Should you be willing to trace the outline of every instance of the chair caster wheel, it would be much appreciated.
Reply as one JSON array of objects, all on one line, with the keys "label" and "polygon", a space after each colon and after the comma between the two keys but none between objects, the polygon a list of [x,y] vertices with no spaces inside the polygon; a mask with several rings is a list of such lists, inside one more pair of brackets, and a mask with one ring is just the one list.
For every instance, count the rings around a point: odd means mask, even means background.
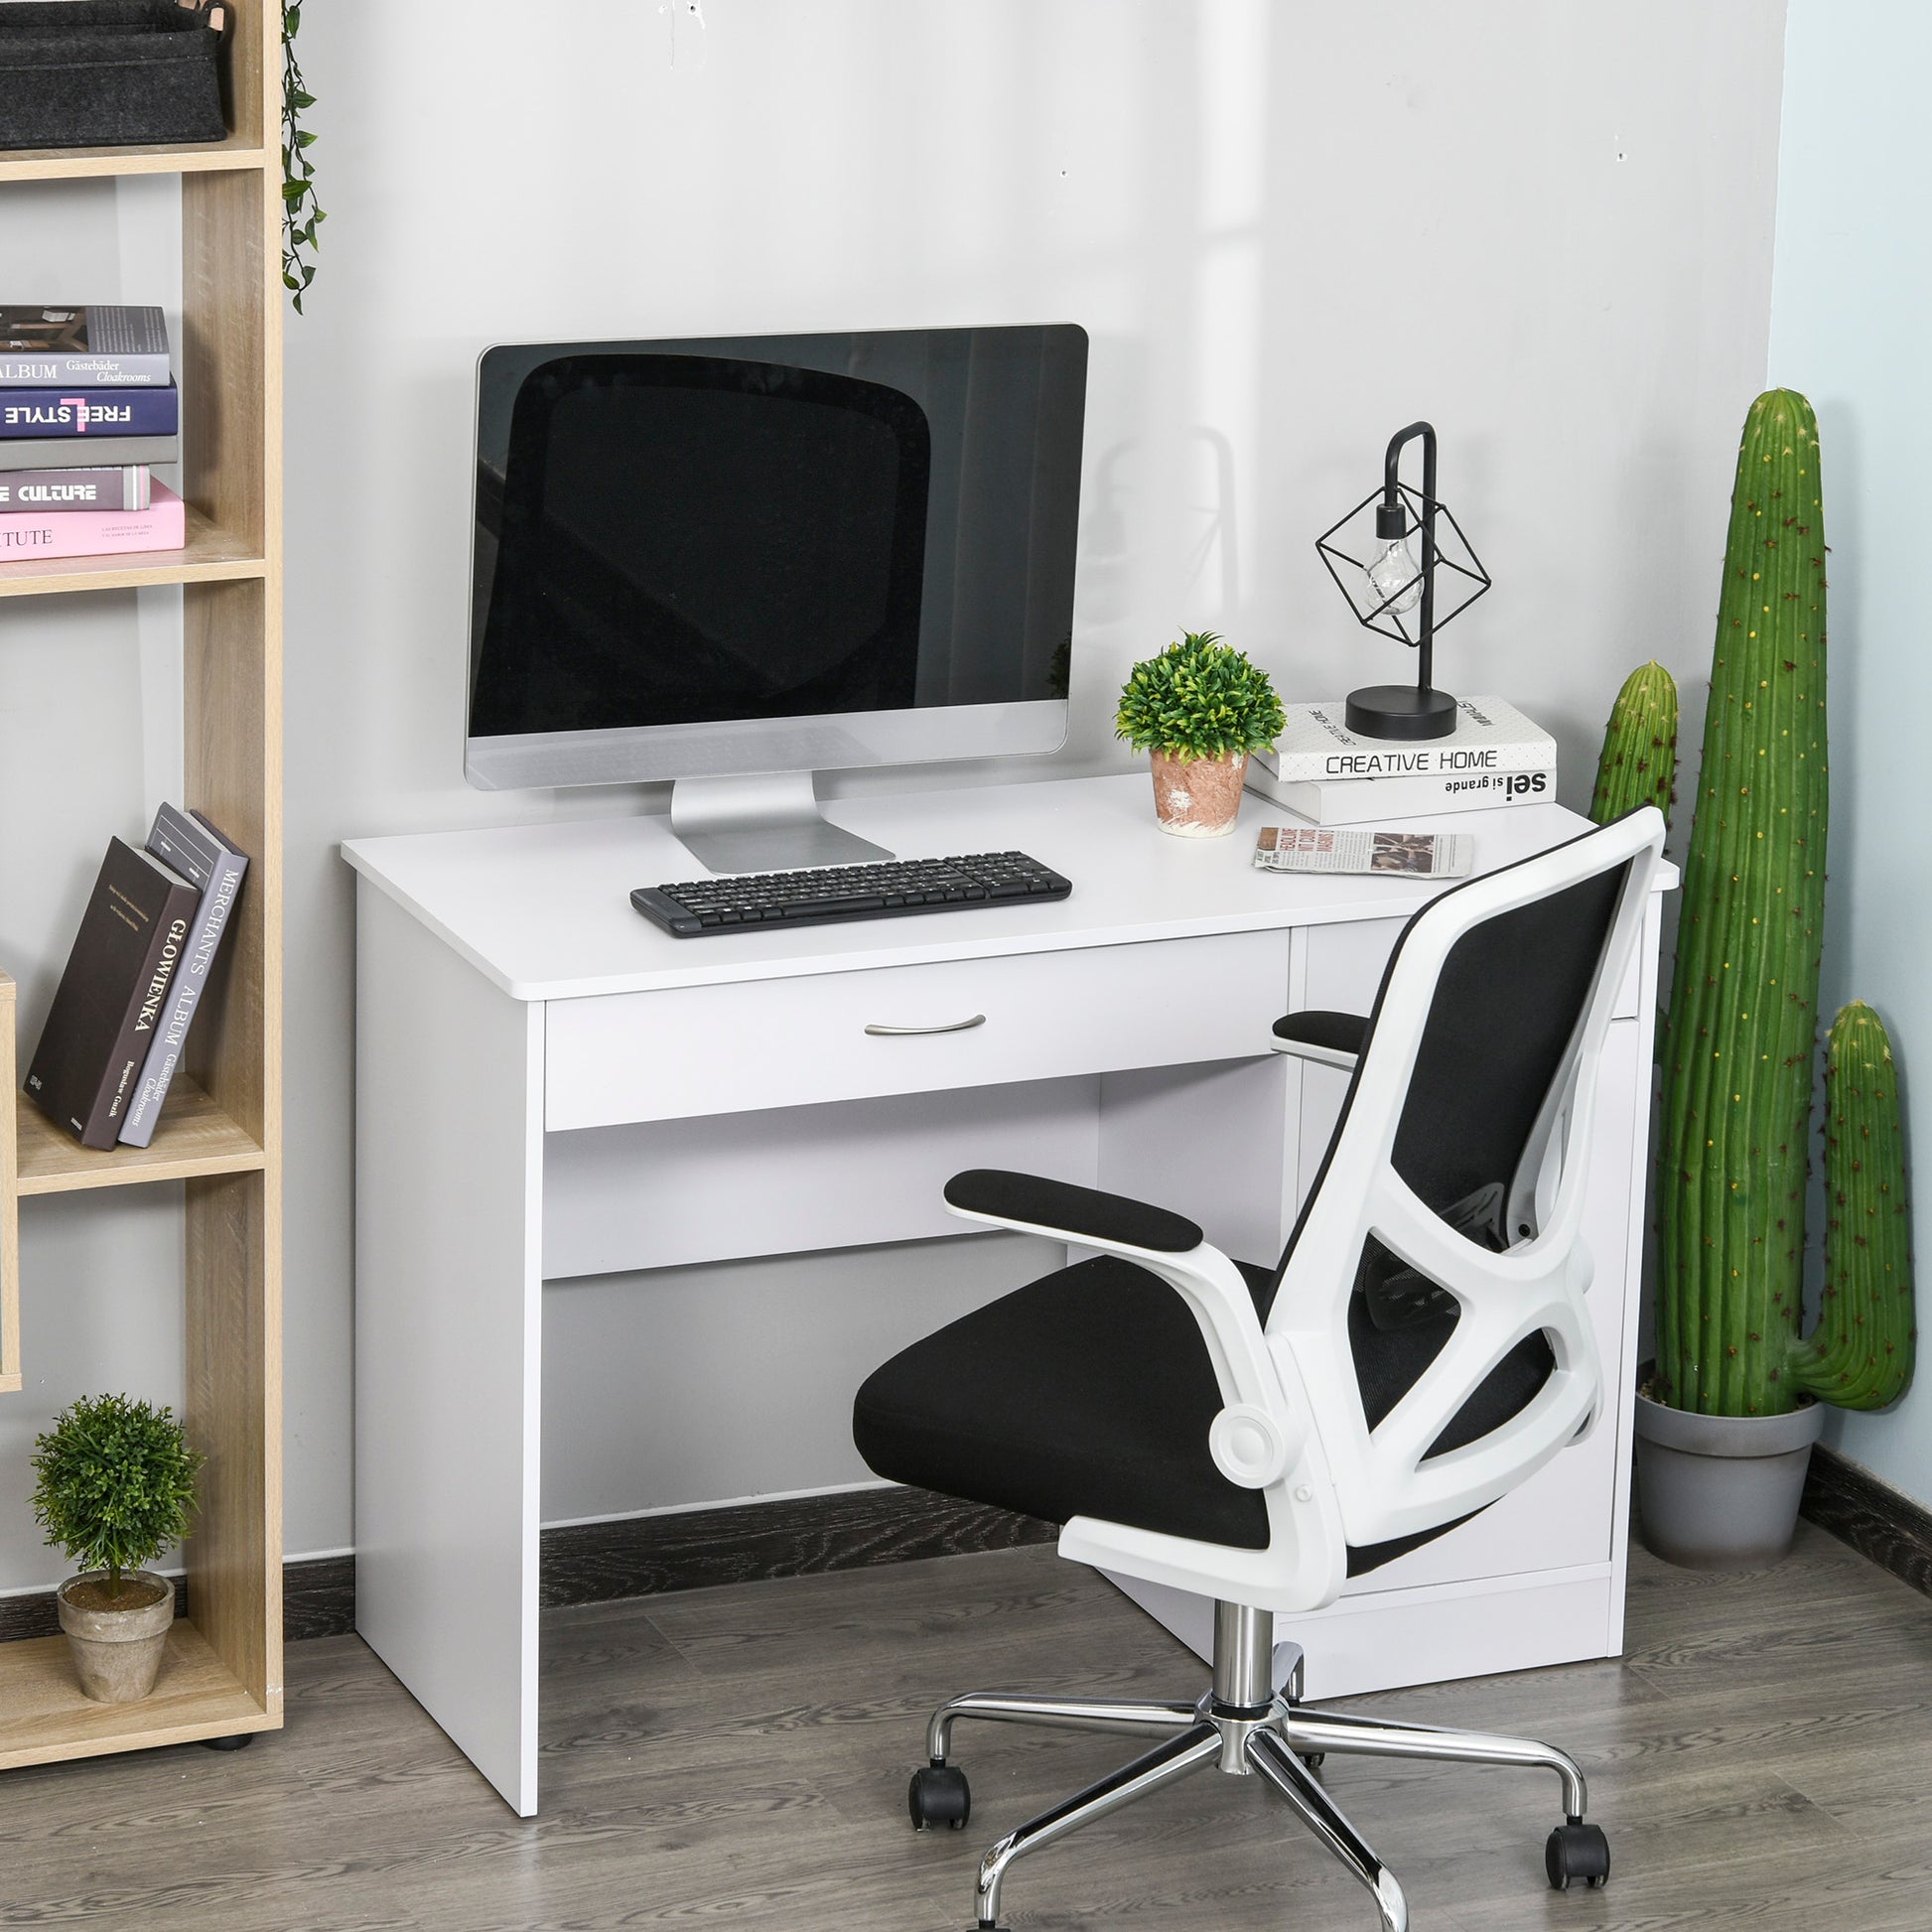
[{"label": "chair caster wheel", "polygon": [[1325,1752],[1317,1751],[1309,1753],[1299,1753],[1300,1761],[1311,1774],[1318,1774],[1325,1761]]},{"label": "chair caster wheel", "polygon": [[220,1751],[236,1751],[248,1747],[252,1741],[253,1732],[247,1732],[207,1738],[201,1740],[206,1748]]},{"label": "chair caster wheel", "polygon": [[907,1795],[908,1811],[913,1828],[918,1831],[942,1824],[954,1830],[963,1829],[969,1819],[971,1803],[969,1786],[965,1774],[955,1766],[936,1764],[919,1768],[911,1775]]},{"label": "chair caster wheel", "polygon": [[1606,1836],[1600,1827],[1573,1820],[1553,1830],[1546,1844],[1546,1868],[1552,1889],[1566,1890],[1579,1879],[1592,1890],[1606,1885],[1610,1869],[1610,1854]]}]

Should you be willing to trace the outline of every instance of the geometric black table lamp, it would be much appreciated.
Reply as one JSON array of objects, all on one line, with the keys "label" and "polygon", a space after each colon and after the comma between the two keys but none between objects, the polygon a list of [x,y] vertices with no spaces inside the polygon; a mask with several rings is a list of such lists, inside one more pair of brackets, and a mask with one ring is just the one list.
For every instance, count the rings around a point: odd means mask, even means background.
[{"label": "geometric black table lamp", "polygon": [[[1348,730],[1383,740],[1418,741],[1450,735],[1455,725],[1455,700],[1432,686],[1434,633],[1491,587],[1491,582],[1449,509],[1436,497],[1437,434],[1431,424],[1417,421],[1395,434],[1387,447],[1384,482],[1317,540],[1317,551],[1362,625],[1415,647],[1419,653],[1417,685],[1368,685],[1349,694],[1344,719]],[[1403,446],[1419,436],[1423,444],[1423,485],[1420,493],[1398,480],[1398,467]],[[1468,586],[1455,604],[1440,614],[1437,607],[1438,570],[1449,570]],[[1346,547],[1334,540],[1373,505],[1373,541],[1366,540],[1366,517],[1361,540]],[[1412,525],[1420,528],[1420,558],[1408,540]],[[1403,620],[1414,612],[1415,635]]]}]

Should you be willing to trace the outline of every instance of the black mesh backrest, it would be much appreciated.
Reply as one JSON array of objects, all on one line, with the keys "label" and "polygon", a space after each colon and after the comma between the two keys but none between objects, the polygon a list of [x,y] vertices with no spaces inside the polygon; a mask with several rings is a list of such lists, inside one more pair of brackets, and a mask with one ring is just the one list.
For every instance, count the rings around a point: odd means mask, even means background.
[{"label": "black mesh backrest", "polygon": [[1486,920],[1457,940],[1444,961],[1397,1131],[1391,1165],[1421,1199],[1439,1213],[1494,1182],[1509,1189],[1555,1079],[1565,1070],[1568,1051],[1590,994],[1629,869],[1625,864]]},{"label": "black mesh backrest", "polygon": [[[1456,941],[1443,962],[1391,1154],[1394,1168],[1425,1204],[1454,1220],[1464,1233],[1481,1238],[1473,1218],[1504,1203],[1553,1083],[1567,1071],[1568,1054],[1607,947],[1630,866],[1627,862],[1480,923]],[[1428,907],[1410,920],[1394,949],[1363,1039],[1362,1061],[1371,1053],[1383,996],[1409,935]],[[1277,1288],[1329,1168],[1325,1156],[1275,1273]],[[1371,1241],[1363,1258],[1363,1285],[1401,1267],[1399,1261]],[[1329,1147],[1340,1139],[1356,1089],[1352,1077]],[[1516,1235],[1496,1224],[1493,1245],[1500,1248]]]}]

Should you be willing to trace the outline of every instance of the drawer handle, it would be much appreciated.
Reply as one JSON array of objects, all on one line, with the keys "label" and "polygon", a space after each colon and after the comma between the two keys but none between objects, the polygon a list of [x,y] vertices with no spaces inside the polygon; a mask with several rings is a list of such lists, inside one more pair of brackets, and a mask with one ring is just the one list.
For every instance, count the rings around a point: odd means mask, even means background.
[{"label": "drawer handle", "polygon": [[976,1028],[986,1024],[986,1016],[982,1013],[956,1022],[925,1026],[903,1026],[874,1023],[867,1024],[863,1030],[869,1036],[898,1036],[951,1034]]}]

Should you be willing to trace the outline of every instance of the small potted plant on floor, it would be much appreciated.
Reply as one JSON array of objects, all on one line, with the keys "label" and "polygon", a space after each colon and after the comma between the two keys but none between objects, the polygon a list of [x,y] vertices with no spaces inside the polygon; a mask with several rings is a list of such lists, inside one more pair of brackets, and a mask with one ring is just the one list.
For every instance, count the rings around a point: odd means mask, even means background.
[{"label": "small potted plant on floor", "polygon": [[39,1478],[32,1505],[48,1541],[83,1568],[58,1589],[58,1609],[84,1695],[106,1704],[144,1699],[154,1687],[176,1608],[172,1582],[143,1568],[184,1538],[195,1506],[196,1477],[205,1458],[191,1448],[171,1411],[116,1395],[75,1401],[37,1442],[33,1463]]},{"label": "small potted plant on floor", "polygon": [[1158,822],[1165,831],[1185,837],[1216,837],[1231,832],[1238,816],[1249,754],[1271,747],[1284,724],[1284,710],[1267,674],[1212,632],[1186,633],[1159,655],[1135,665],[1121,695],[1116,722],[1117,736],[1150,753]]}]

